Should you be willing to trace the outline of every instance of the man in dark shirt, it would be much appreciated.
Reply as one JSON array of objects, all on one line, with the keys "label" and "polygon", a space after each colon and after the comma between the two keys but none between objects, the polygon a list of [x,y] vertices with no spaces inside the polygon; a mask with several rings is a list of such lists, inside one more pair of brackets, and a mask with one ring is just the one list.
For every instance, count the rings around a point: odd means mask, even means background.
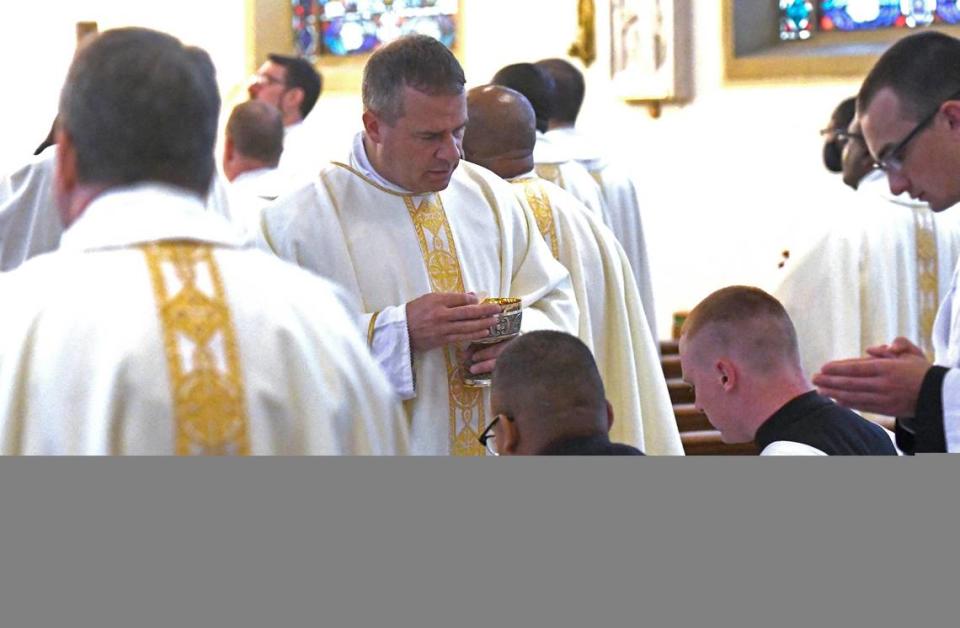
[{"label": "man in dark shirt", "polygon": [[562,332],[538,331],[520,336],[499,357],[492,378],[491,404],[495,417],[480,436],[480,441],[494,455],[643,455],[639,450],[629,445],[610,442],[608,433],[614,421],[613,409],[605,398],[604,387],[594,358],[587,346],[574,336]]},{"label": "man in dark shirt", "polygon": [[683,327],[679,347],[684,380],[694,388],[696,406],[721,433],[722,440],[727,443],[755,442],[762,455],[897,455],[891,432],[834,403],[813,390],[803,373],[795,329],[785,309],[774,297],[754,287],[732,286],[712,293],[692,310]]}]

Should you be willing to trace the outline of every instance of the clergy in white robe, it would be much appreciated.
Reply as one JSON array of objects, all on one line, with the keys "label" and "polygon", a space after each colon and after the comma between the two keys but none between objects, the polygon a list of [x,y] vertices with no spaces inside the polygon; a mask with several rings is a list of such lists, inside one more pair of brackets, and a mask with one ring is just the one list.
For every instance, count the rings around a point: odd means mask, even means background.
[{"label": "clergy in white robe", "polygon": [[552,78],[554,85],[547,130],[543,139],[563,158],[572,159],[584,166],[599,184],[607,211],[606,222],[622,245],[633,270],[654,340],[658,339],[650,264],[643,229],[637,192],[633,181],[625,169],[609,159],[609,146],[605,149],[594,139],[581,132],[576,125],[585,96],[586,86],[583,74],[573,64],[563,59],[553,58],[539,61],[534,65]]},{"label": "clergy in white robe", "polygon": [[272,105],[281,112],[284,126],[283,152],[278,166],[284,177],[296,183],[304,183],[314,178],[325,163],[318,148],[321,137],[309,115],[313,110],[322,90],[322,78],[310,61],[297,57],[278,54],[269,54],[267,59],[257,71],[254,82],[247,87],[251,99]]},{"label": "clergy in white robe", "polygon": [[[407,429],[398,400],[369,353],[341,292],[326,281],[241,244],[228,223],[204,208],[202,199],[214,170],[213,149],[220,102],[212,64],[206,53],[161,33],[140,28],[107,31],[80,51],[71,67],[61,101],[55,183],[59,208],[68,227],[58,251],[34,258],[0,279],[0,452],[11,454],[391,454],[407,452]],[[139,124],[119,130],[121,120],[136,120]],[[181,118],[168,115],[171,110],[190,113]],[[131,89],[143,98],[129,99]],[[169,161],[173,150],[181,159]]]},{"label": "clergy in white robe", "polygon": [[[413,452],[427,454],[485,455],[478,438],[490,417],[488,390],[465,386],[466,367],[474,374],[492,371],[501,344],[484,351],[465,351],[470,341],[486,337],[500,307],[472,304],[477,296],[522,298],[524,330],[550,328],[576,332],[578,315],[567,272],[554,258],[538,233],[535,219],[519,202],[510,186],[488,171],[460,161],[460,140],[466,117],[463,70],[448,49],[427,36],[411,36],[379,49],[367,64],[364,81],[365,131],[357,136],[347,160],[329,165],[311,185],[280,199],[263,212],[262,244],[283,258],[341,284],[358,302],[371,348],[406,404]],[[445,331],[439,340],[429,340],[441,322]],[[457,300],[457,308],[445,306],[443,299]]]},{"label": "clergy in white robe", "polygon": [[488,168],[512,183],[517,194],[535,216],[538,228],[554,256],[569,270],[580,313],[578,336],[593,352],[616,418],[610,434],[612,440],[636,446],[648,454],[683,454],[680,437],[656,348],[649,334],[643,307],[625,254],[611,231],[601,220],[567,192],[535,175],[533,171],[533,149],[535,142],[534,112],[528,101],[518,92],[499,86],[482,86],[471,90],[468,95],[469,121],[464,139],[464,151],[467,159]]},{"label": "clergy in white robe", "polygon": [[948,293],[954,268],[960,255],[960,216],[949,213],[934,214],[925,203],[884,193],[886,178],[876,170],[861,182],[857,191],[837,190],[835,219],[807,251],[793,252],[784,267],[784,274],[774,293],[790,314],[797,329],[804,372],[810,377],[829,361],[864,354],[869,347],[883,344],[898,336],[906,337],[933,358],[932,332],[938,305]]}]

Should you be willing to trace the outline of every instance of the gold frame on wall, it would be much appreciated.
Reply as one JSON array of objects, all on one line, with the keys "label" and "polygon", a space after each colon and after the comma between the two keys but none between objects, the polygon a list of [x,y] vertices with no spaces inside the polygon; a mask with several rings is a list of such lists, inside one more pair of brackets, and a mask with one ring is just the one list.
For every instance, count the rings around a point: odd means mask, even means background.
[{"label": "gold frame on wall", "polygon": [[[293,14],[290,0],[247,0],[246,12],[247,36],[247,61],[248,69],[251,73],[264,61],[268,53],[275,52],[286,54],[293,54],[295,49],[291,29]],[[318,70],[322,72],[324,82],[323,91],[359,93],[362,79],[362,71],[370,54],[347,57],[323,56],[317,63]],[[452,50],[457,57],[462,59],[465,14],[464,0],[459,0],[456,41]]]},{"label": "gold frame on wall", "polygon": [[[776,23],[762,15],[762,24],[750,24],[746,11],[756,9],[759,0],[722,0],[722,31],[725,79],[729,82],[756,81],[784,81],[818,79],[861,79],[870,69],[881,54],[897,40],[915,31],[910,29],[900,29],[855,33],[821,33],[807,41],[785,42],[779,40],[775,31],[766,31],[766,25]],[[936,26],[932,28],[960,37],[960,26]],[[777,8],[771,7],[768,11],[775,12]]]}]

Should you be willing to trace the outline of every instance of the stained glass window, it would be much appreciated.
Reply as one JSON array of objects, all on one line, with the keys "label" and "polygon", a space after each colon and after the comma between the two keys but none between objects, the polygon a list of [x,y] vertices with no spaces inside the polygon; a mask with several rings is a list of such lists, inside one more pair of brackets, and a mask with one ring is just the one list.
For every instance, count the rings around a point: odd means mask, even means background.
[{"label": "stained glass window", "polygon": [[344,56],[365,53],[406,34],[419,33],[434,37],[449,47],[454,44],[456,33],[456,20],[460,0],[292,0],[294,37],[299,55],[316,60],[317,56],[325,54]]},{"label": "stained glass window", "polygon": [[916,28],[936,23],[960,24],[960,0],[820,0],[816,2],[805,0],[777,0],[780,10],[780,38],[784,40],[808,39],[819,32],[873,30],[889,28]]}]

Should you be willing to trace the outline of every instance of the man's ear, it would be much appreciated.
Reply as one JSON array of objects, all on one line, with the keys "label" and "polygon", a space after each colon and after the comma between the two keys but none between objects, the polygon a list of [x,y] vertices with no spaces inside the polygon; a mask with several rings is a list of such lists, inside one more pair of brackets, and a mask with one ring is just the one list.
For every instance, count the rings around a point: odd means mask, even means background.
[{"label": "man's ear", "polygon": [[377,144],[381,143],[381,128],[382,122],[375,113],[368,110],[362,114],[362,121],[364,126],[364,130],[367,136],[372,141]]},{"label": "man's ear", "polygon": [[611,403],[607,399],[606,403],[607,411],[607,432],[609,433],[613,426],[615,420],[613,407]]},{"label": "man's ear", "polygon": [[715,364],[715,375],[718,379],[721,387],[725,392],[730,392],[736,387],[737,381],[737,371],[733,363],[726,359],[719,359]]},{"label": "man's ear", "polygon": [[955,133],[960,133],[960,100],[950,100],[943,104],[941,109],[949,123],[951,131]]},{"label": "man's ear", "polygon": [[74,191],[78,187],[76,156],[76,152],[71,138],[67,132],[58,126],[55,135],[57,147],[54,176],[54,195],[64,226],[69,226],[76,217],[71,214],[71,202]]},{"label": "man's ear", "polygon": [[503,440],[502,444],[498,442],[498,447],[502,454],[515,455],[520,445],[520,435],[515,421],[510,419],[506,415],[500,414],[500,422],[502,426]]},{"label": "man's ear", "polygon": [[287,90],[283,95],[284,111],[296,111],[299,115],[300,106],[304,99],[305,95],[303,88],[296,87]]}]

